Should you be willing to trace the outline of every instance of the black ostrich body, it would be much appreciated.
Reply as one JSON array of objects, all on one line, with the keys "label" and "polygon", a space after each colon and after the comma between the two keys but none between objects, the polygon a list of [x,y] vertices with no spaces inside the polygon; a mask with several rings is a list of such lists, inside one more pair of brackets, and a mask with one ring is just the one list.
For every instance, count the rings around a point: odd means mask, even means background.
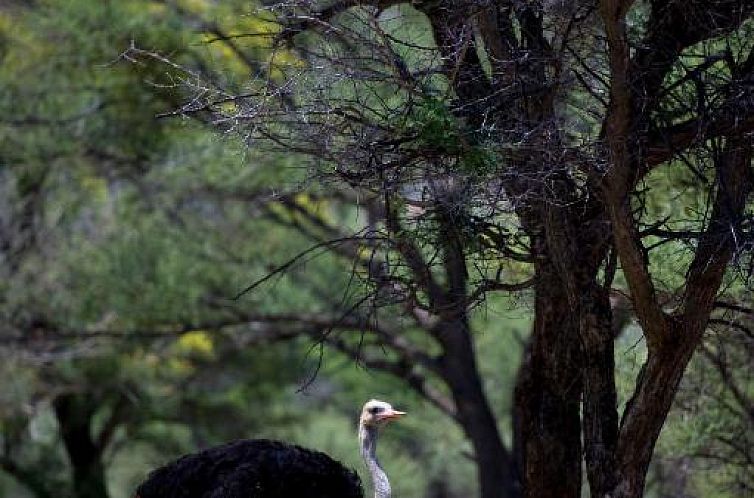
[{"label": "black ostrich body", "polygon": [[137,498],[364,498],[358,475],[323,453],[276,441],[266,440],[243,440],[230,443],[183,457],[152,472],[144,483],[139,486],[136,493]]}]

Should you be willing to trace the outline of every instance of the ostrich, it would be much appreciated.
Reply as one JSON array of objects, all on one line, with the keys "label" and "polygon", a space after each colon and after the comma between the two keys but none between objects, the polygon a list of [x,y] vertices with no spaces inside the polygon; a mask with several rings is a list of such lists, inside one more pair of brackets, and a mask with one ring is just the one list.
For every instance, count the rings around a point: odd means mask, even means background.
[{"label": "ostrich", "polygon": [[[323,453],[278,441],[260,439],[236,441],[183,457],[152,472],[146,481],[138,487],[134,498],[364,498],[359,477],[352,471]],[[358,434],[362,455],[373,481],[375,498],[391,498],[391,489],[387,476],[376,458],[377,439],[380,429],[406,413],[394,409],[389,403],[371,399],[363,407],[359,420]]]}]

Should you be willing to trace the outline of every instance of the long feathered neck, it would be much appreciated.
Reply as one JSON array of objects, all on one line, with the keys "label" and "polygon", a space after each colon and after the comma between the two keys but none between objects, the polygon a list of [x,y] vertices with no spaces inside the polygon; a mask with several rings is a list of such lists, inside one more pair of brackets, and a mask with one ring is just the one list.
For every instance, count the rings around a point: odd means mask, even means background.
[{"label": "long feathered neck", "polygon": [[360,424],[359,429],[359,437],[361,453],[368,468],[373,482],[375,498],[391,498],[391,488],[386,474],[380,465],[376,455],[376,451],[378,432],[377,427]]}]

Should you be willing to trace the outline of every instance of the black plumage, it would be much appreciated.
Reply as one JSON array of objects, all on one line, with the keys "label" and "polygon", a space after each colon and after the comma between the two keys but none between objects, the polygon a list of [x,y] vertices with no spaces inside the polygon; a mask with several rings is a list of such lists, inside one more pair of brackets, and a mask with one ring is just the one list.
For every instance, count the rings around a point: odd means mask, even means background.
[{"label": "black plumage", "polygon": [[136,493],[137,498],[363,498],[361,483],[357,474],[323,453],[278,441],[264,440],[243,440],[230,443],[183,457],[152,472],[144,483],[139,486]]}]

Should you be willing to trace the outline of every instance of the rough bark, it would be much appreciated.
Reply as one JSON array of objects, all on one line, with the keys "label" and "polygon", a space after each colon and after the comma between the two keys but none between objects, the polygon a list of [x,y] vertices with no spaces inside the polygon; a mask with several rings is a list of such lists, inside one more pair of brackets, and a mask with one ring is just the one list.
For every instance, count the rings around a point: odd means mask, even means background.
[{"label": "rough bark", "polygon": [[[570,251],[563,254],[557,252],[569,243],[569,232],[563,225],[565,210],[555,213],[544,201],[539,209],[529,208],[520,213],[531,239],[537,278],[535,290],[535,318],[529,349],[518,376],[515,391],[516,416],[520,452],[518,456],[526,497],[579,497],[581,489],[581,443],[579,405],[583,387],[580,369],[581,359],[578,318],[574,313],[573,282],[560,263],[569,259]],[[559,188],[568,188],[561,179]],[[529,189],[528,185],[519,188]]]},{"label": "rough bark", "polygon": [[583,378],[584,388],[582,412],[582,422],[587,476],[593,496],[605,496],[615,485],[615,452],[618,434],[617,394],[615,385],[614,342],[611,312],[608,289],[597,285],[585,285],[580,310],[580,337],[583,350]]},{"label": "rough bark", "polygon": [[[579,399],[581,391],[581,381],[578,366],[578,332],[576,324],[570,319],[571,307],[562,283],[553,271],[538,272],[534,328],[526,357],[520,368],[515,388],[515,415],[517,432],[515,436],[518,447],[517,459],[522,480],[525,484],[523,495],[528,498],[566,497],[579,497],[581,488],[581,443],[579,413]],[[552,354],[553,350],[558,351],[557,355]]]},{"label": "rough bark", "polygon": [[607,491],[614,483],[614,455],[618,426],[617,404],[614,380],[613,335],[608,286],[597,282],[599,270],[606,256],[610,231],[599,205],[588,204],[578,209],[563,208],[550,212],[543,227],[546,236],[535,246],[537,281],[534,331],[529,351],[520,371],[516,389],[516,416],[517,436],[522,442],[516,455],[526,483],[526,496],[581,496],[582,430],[587,473],[592,490]]}]

